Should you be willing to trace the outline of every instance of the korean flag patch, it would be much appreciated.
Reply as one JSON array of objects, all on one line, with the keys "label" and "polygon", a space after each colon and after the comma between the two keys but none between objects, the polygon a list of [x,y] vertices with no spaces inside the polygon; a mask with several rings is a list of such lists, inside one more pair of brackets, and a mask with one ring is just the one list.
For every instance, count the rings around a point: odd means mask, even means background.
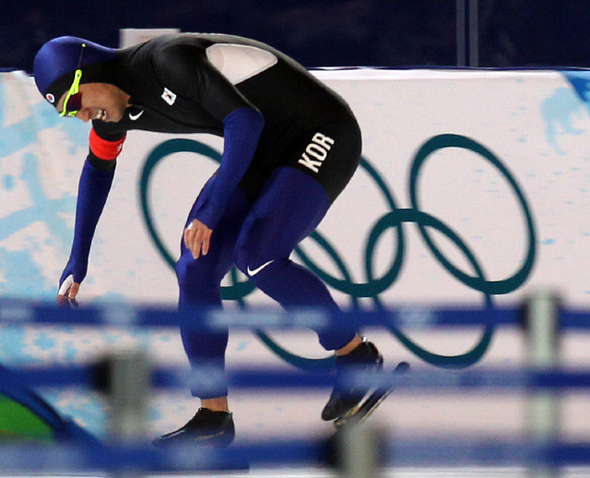
[{"label": "korean flag patch", "polygon": [[178,96],[167,88],[164,88],[163,94],[162,94],[161,98],[167,103],[171,106],[174,104],[177,97]]}]

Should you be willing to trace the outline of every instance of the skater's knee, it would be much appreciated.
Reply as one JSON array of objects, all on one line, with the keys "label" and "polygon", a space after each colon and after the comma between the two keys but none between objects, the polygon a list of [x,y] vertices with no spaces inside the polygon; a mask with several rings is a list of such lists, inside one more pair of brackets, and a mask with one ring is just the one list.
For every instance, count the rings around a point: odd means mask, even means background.
[{"label": "skater's knee", "polygon": [[193,289],[207,289],[219,285],[220,280],[212,270],[203,266],[198,260],[194,260],[191,254],[183,254],[176,264],[175,267],[178,283],[181,289],[184,288],[189,287]]}]

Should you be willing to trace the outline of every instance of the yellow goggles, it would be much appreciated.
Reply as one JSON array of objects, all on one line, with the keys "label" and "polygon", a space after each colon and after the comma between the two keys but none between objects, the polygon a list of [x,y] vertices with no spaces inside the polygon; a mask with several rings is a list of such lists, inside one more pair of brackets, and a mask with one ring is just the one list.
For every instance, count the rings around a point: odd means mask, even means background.
[{"label": "yellow goggles", "polygon": [[73,81],[71,86],[64,100],[61,112],[59,113],[59,117],[68,116],[74,117],[81,108],[81,102],[82,96],[79,90],[80,83],[82,76],[81,66],[84,49],[87,45],[82,43],[82,49]]}]

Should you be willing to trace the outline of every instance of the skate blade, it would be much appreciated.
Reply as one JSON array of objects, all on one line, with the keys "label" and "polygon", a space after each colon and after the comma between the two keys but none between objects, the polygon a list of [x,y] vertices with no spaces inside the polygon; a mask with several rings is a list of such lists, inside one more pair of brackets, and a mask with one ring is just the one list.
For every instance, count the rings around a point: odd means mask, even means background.
[{"label": "skate blade", "polygon": [[[390,394],[393,387],[386,389],[378,389],[372,392],[364,401],[360,403],[345,415],[334,421],[334,425],[337,429],[343,426],[355,426],[364,422]],[[409,364],[406,362],[400,362],[392,373],[404,373],[409,370]]]},{"label": "skate blade", "polygon": [[343,421],[347,419],[356,414],[359,410],[363,402],[361,401],[343,415],[337,418],[333,423],[336,426],[338,426],[338,422]]},{"label": "skate blade", "polygon": [[382,391],[375,391],[363,402],[352,410],[347,414],[334,421],[334,425],[336,428],[340,428],[344,426],[355,426],[364,422],[374,411],[387,397],[391,393],[391,389],[384,392]]}]

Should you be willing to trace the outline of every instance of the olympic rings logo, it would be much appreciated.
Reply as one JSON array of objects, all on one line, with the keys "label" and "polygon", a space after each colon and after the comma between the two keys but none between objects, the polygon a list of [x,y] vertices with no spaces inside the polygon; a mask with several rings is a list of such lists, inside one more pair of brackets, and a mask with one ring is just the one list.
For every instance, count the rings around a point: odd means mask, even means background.
[{"label": "olympic rings logo", "polygon": [[[510,293],[519,288],[527,279],[532,271],[536,255],[536,233],[533,219],[529,205],[516,180],[498,157],[483,145],[467,137],[454,134],[443,134],[432,137],[421,146],[412,161],[409,178],[411,208],[399,209],[388,187],[371,163],[362,157],[360,165],[375,183],[389,209],[376,223],[369,235],[365,250],[364,265],[367,282],[355,284],[346,265],[328,239],[317,230],[309,237],[320,246],[335,263],[341,278],[334,276],[319,268],[299,246],[294,251],[303,264],[315,273],[329,286],[351,297],[353,308],[359,308],[359,298],[370,298],[376,308],[383,308],[379,295],[393,284],[399,276],[404,259],[405,246],[404,223],[413,223],[417,225],[422,238],[439,263],[454,277],[469,288],[482,293],[486,308],[493,308],[493,295]],[[457,233],[439,219],[420,210],[419,176],[429,157],[436,152],[450,147],[468,150],[482,157],[499,172],[510,187],[518,201],[527,229],[527,249],[520,268],[511,276],[501,280],[488,280],[477,258]],[[168,155],[179,152],[192,152],[219,162],[222,155],[210,147],[197,141],[185,139],[172,139],[157,146],[148,156],[143,168],[140,186],[140,198],[144,220],[155,246],[169,266],[174,268],[175,260],[164,245],[155,227],[148,199],[150,180],[155,166]],[[409,350],[427,363],[444,368],[462,368],[472,365],[481,359],[490,345],[494,332],[493,325],[484,328],[477,344],[466,353],[450,356],[435,354],[418,345],[399,329],[390,326],[389,331]],[[258,330],[257,335],[264,344],[285,361],[303,370],[323,372],[333,367],[333,358],[317,359],[305,358],[289,352],[264,332]],[[376,278],[372,260],[379,240],[388,229],[396,230],[397,251],[388,271]],[[436,230],[452,242],[465,257],[475,273],[470,275],[455,265],[433,241],[430,230]],[[222,287],[222,299],[227,300],[237,300],[242,307],[247,307],[243,299],[254,291],[254,285],[247,281],[240,281],[235,267],[230,273],[231,285]]]}]

